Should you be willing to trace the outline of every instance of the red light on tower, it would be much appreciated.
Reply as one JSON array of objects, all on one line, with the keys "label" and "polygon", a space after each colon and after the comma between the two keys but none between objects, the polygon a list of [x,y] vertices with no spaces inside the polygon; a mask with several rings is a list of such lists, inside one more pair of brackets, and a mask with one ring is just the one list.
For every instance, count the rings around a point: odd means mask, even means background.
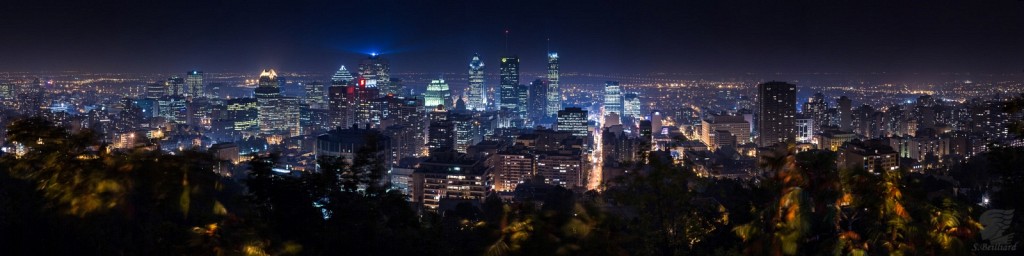
[{"label": "red light on tower", "polygon": [[359,84],[360,88],[361,89],[365,89],[366,81],[364,78],[360,78]]}]

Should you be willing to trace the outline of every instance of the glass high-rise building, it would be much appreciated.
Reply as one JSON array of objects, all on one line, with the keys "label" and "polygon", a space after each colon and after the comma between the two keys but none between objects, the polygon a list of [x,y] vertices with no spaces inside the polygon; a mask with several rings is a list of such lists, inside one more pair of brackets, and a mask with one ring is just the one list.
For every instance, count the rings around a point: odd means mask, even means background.
[{"label": "glass high-rise building", "polygon": [[346,85],[354,81],[354,77],[353,77],[351,72],[347,70],[343,64],[339,69],[339,70],[335,72],[331,79],[331,85]]},{"label": "glass high-rise building", "polygon": [[518,90],[519,85],[519,59],[515,56],[507,56],[501,58],[500,69],[500,95],[499,108],[514,111],[518,110],[519,98],[519,94]]},{"label": "glass high-rise building", "polygon": [[167,91],[166,95],[180,96],[184,95],[186,90],[185,79],[177,76],[175,76],[168,79],[165,84]]},{"label": "glass high-rise building", "polygon": [[762,147],[769,146],[779,143],[786,143],[795,141],[796,137],[796,85],[783,82],[766,82],[758,85],[758,93],[759,105],[757,115],[757,126],[758,136],[757,145]]},{"label": "glass high-rise building", "polygon": [[381,58],[378,54],[374,53],[360,63],[359,70],[359,74],[363,80],[365,78],[368,87],[374,87],[379,88],[379,93],[381,96],[389,94],[394,94],[398,93],[395,89],[391,88],[390,69],[389,62],[385,59]]},{"label": "glass high-rise building", "polygon": [[623,99],[623,113],[620,115],[624,117],[629,117],[633,119],[640,119],[641,115],[641,104],[637,93],[625,93]]},{"label": "glass high-rise building", "polygon": [[556,131],[566,131],[570,132],[575,136],[586,138],[588,136],[587,117],[588,111],[575,107],[571,107],[558,111],[557,118]]},{"label": "glass high-rise building", "polygon": [[202,98],[206,97],[205,93],[204,76],[204,72],[200,71],[193,70],[187,73],[185,83],[184,96],[189,97],[198,98]]},{"label": "glass high-rise building", "polygon": [[604,114],[606,115],[610,113],[617,113],[621,116],[623,113],[623,100],[621,88],[617,81],[608,81],[605,86],[604,103]]},{"label": "glass high-rise building", "polygon": [[546,106],[545,115],[550,117],[557,115],[558,111],[562,109],[562,98],[559,86],[559,58],[558,53],[552,52],[548,54],[548,66],[547,79],[548,81],[546,93]]},{"label": "glass high-rise building", "polygon": [[528,95],[528,115],[529,119],[535,122],[547,116],[548,98],[547,98],[549,94],[547,90],[550,88],[542,79],[537,79],[530,83]]},{"label": "glass high-rise building", "polygon": [[146,85],[146,98],[151,99],[158,99],[166,95],[167,95],[167,89],[166,84],[156,83],[151,83]]},{"label": "glass high-rise building", "polygon": [[274,97],[280,96],[280,84],[275,70],[271,69],[264,69],[261,73],[258,79],[258,86],[255,90],[255,95],[257,99],[261,98],[265,98]]},{"label": "glass high-rise building", "polygon": [[311,81],[303,84],[305,92],[305,104],[307,104],[313,109],[325,109],[327,101],[326,100],[326,93],[325,86],[322,82],[318,81]]},{"label": "glass high-rise building", "polygon": [[451,92],[449,87],[445,80],[441,79],[433,80],[428,86],[424,95],[424,106],[427,110],[436,108],[439,105],[444,105],[446,110],[451,108]]},{"label": "glass high-rise building", "polygon": [[485,83],[484,74],[484,64],[477,53],[474,55],[469,64],[468,76],[469,96],[467,107],[469,110],[482,111],[486,109],[486,104],[487,104]]}]

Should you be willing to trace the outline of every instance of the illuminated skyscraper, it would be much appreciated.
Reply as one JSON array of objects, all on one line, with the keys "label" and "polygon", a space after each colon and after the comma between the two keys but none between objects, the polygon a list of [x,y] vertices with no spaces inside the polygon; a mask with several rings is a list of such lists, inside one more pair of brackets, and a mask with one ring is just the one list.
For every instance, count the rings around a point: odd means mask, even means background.
[{"label": "illuminated skyscraper", "polygon": [[352,82],[354,79],[350,71],[349,72],[343,64],[339,69],[339,70],[335,72],[331,79],[331,85],[346,85]]},{"label": "illuminated skyscraper", "polygon": [[482,135],[480,131],[480,123],[475,120],[472,116],[460,114],[449,115],[448,121],[451,123],[453,129],[452,133],[454,141],[453,140],[454,150],[460,153],[466,153],[467,148],[477,144],[482,140]]},{"label": "illuminated skyscraper", "polygon": [[272,69],[266,69],[262,71],[258,80],[258,86],[255,90],[255,95],[257,99],[262,98],[267,98],[280,96],[280,86],[276,72]]},{"label": "illuminated skyscraper", "polygon": [[180,96],[184,96],[186,89],[185,83],[185,79],[180,77],[175,76],[170,78],[166,82],[165,86],[167,89],[167,95]]},{"label": "illuminated skyscraper", "polygon": [[795,141],[796,137],[795,117],[796,113],[796,85],[783,82],[766,82],[758,85],[759,109],[757,119],[758,138],[757,145],[762,147],[769,146],[778,143],[786,143]]},{"label": "illuminated skyscraper", "polygon": [[837,101],[839,118],[839,127],[841,131],[853,131],[853,117],[852,100],[845,96],[841,96]]},{"label": "illuminated skyscraper", "polygon": [[185,83],[184,96],[189,97],[198,98],[202,98],[206,97],[205,93],[204,76],[204,72],[194,70],[187,73]]},{"label": "illuminated skyscraper", "polygon": [[306,95],[305,100],[305,104],[309,104],[310,108],[317,109],[322,109],[326,108],[326,101],[325,86],[322,82],[318,81],[312,81],[306,83],[303,85],[305,90]]},{"label": "illuminated skyscraper", "polygon": [[475,54],[469,64],[468,77],[469,92],[468,109],[476,111],[482,111],[486,109],[486,104],[487,104],[484,74],[484,64],[480,59],[479,54]]},{"label": "illuminated skyscraper", "polygon": [[430,84],[427,87],[426,92],[424,95],[424,105],[425,109],[433,109],[440,105],[444,105],[446,110],[447,109],[451,108],[451,92],[449,87],[447,83],[442,79],[432,80]]},{"label": "illuminated skyscraper", "polygon": [[605,86],[604,103],[604,114],[606,115],[610,113],[617,113],[621,116],[623,113],[623,99],[621,89],[617,81],[608,81]]},{"label": "illuminated skyscraper", "polygon": [[328,88],[328,121],[329,127],[338,128],[350,127],[354,123],[355,105],[355,86],[332,86]]},{"label": "illuminated skyscraper", "polygon": [[566,131],[571,132],[574,136],[578,136],[584,138],[588,137],[588,132],[587,119],[588,111],[579,108],[571,107],[558,111],[557,118],[556,131]]},{"label": "illuminated skyscraper", "polygon": [[635,119],[639,119],[641,116],[641,104],[638,97],[637,93],[625,93],[623,99],[623,110],[622,117],[629,117]]},{"label": "illuminated skyscraper", "polygon": [[158,83],[151,83],[146,85],[146,98],[153,99],[158,99],[166,95],[167,95],[167,89],[166,84]]},{"label": "illuminated skyscraper", "polygon": [[265,69],[261,74],[258,80],[258,86],[255,90],[255,94],[259,111],[259,122],[260,132],[266,134],[282,134],[297,135],[301,131],[299,125],[300,116],[299,107],[299,99],[291,97],[282,97],[281,94],[279,77],[273,69]]},{"label": "illuminated skyscraper", "polygon": [[559,58],[558,53],[554,52],[548,53],[548,70],[547,77],[548,83],[546,93],[546,97],[547,99],[545,115],[549,117],[556,116],[558,111],[562,109],[562,99],[559,84]]},{"label": "illuminated skyscraper", "polygon": [[519,98],[519,59],[515,56],[501,57],[500,70],[500,96],[499,107],[502,109],[507,109],[510,111],[514,111],[518,110]]},{"label": "illuminated skyscraper", "polygon": [[395,89],[391,87],[390,70],[390,66],[387,60],[382,58],[378,54],[374,53],[369,56],[370,57],[361,61],[359,68],[359,74],[361,78],[366,80],[366,86],[380,88],[379,93],[381,96],[389,94],[394,94],[398,92]]},{"label": "illuminated skyscraper", "polygon": [[454,128],[453,124],[449,119],[449,113],[444,106],[437,105],[429,111],[428,144],[429,151],[444,149],[452,150],[454,147]]},{"label": "illuminated skyscraper", "polygon": [[827,123],[827,118],[825,117],[826,111],[828,107],[823,94],[821,93],[817,93],[808,99],[808,100],[803,106],[803,113],[806,117],[814,119],[813,127],[824,127]]},{"label": "illuminated skyscraper", "polygon": [[528,115],[529,119],[535,122],[547,116],[546,113],[548,105],[548,95],[547,91],[549,87],[542,79],[537,79],[530,83],[528,95]]}]

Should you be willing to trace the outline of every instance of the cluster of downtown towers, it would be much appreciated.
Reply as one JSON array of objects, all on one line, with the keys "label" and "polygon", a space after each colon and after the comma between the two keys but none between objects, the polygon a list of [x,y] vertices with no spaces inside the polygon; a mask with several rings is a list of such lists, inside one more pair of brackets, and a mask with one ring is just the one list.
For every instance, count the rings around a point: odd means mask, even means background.
[{"label": "cluster of downtown towers", "polygon": [[[72,117],[57,111],[39,111],[43,103],[41,89],[29,94],[38,97],[19,97],[17,108],[40,113],[61,124],[88,123],[90,128],[100,131],[114,148],[129,149],[156,143],[161,150],[170,152],[192,148],[207,149],[219,158],[237,164],[256,154],[281,152],[280,170],[296,173],[315,171],[317,156],[336,156],[351,159],[370,134],[383,135],[379,153],[386,163],[393,187],[402,190],[415,201],[436,207],[440,197],[481,198],[490,190],[509,191],[538,175],[543,175],[545,183],[581,190],[594,185],[593,178],[600,177],[601,160],[607,156],[600,149],[615,141],[601,142],[600,131],[620,125],[649,144],[662,132],[655,114],[644,124],[637,95],[625,92],[618,82],[610,81],[605,84],[601,107],[589,109],[565,106],[559,82],[559,55],[547,52],[546,77],[525,85],[520,82],[520,59],[514,55],[498,58],[499,85],[485,85],[485,64],[479,55],[472,56],[468,66],[467,91],[456,96],[443,79],[432,80],[421,95],[405,88],[400,79],[392,79],[389,61],[375,54],[362,60],[354,73],[342,65],[327,83],[308,79],[299,83],[305,92],[303,97],[284,96],[285,78],[272,69],[263,70],[257,80],[246,82],[246,86],[256,85],[250,98],[220,98],[224,83],[206,83],[204,72],[195,71],[146,85],[141,97],[125,98],[116,115],[94,114]],[[790,141],[795,138],[796,85],[778,82],[759,84],[758,146]],[[244,169],[221,169],[223,175],[242,176]],[[31,85],[23,88],[43,88],[37,78]],[[598,112],[598,122],[591,122],[590,111]],[[722,144],[725,139],[717,138],[709,144]],[[0,92],[17,87],[8,85]]]}]

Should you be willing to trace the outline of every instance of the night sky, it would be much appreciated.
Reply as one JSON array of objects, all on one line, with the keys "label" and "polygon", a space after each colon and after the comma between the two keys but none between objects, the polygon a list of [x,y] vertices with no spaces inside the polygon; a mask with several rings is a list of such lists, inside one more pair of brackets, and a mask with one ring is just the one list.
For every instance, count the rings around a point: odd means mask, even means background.
[{"label": "night sky", "polygon": [[861,1],[750,1],[710,0],[650,2],[622,1],[330,1],[326,0],[308,1],[86,1],[6,0],[0,11],[0,71],[47,71],[70,70],[110,72],[175,72],[196,68],[210,72],[253,71],[268,67],[286,71],[330,72],[342,64],[353,65],[367,53],[379,52],[391,59],[393,72],[464,72],[471,55],[479,51],[492,73],[497,71],[497,58],[505,52],[505,29],[510,30],[509,48],[522,58],[524,72],[541,72],[549,37],[551,49],[561,53],[563,71],[628,73],[647,72],[735,73],[748,72],[951,72],[1020,73],[1024,68],[1024,0],[923,1],[877,0]]}]

